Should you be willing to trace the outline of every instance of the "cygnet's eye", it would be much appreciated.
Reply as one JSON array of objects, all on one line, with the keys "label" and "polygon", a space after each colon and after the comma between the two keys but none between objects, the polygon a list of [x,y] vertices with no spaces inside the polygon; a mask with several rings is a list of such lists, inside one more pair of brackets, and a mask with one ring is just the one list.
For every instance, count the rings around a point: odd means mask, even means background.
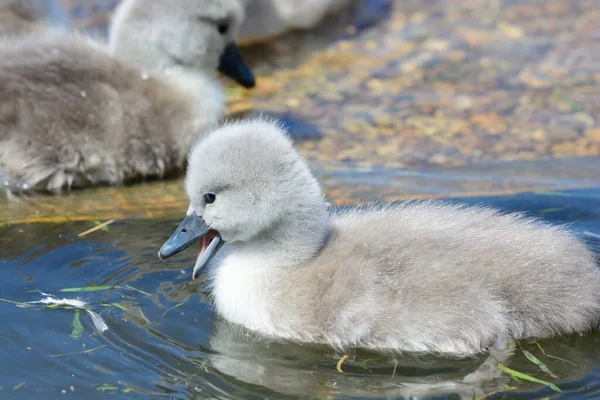
[{"label": "cygnet's eye", "polygon": [[222,35],[225,35],[228,31],[229,30],[229,26],[227,22],[222,22],[217,25],[218,32]]},{"label": "cygnet's eye", "polygon": [[204,194],[204,200],[206,204],[210,204],[214,203],[216,199],[216,195],[213,193],[209,193],[211,192]]}]

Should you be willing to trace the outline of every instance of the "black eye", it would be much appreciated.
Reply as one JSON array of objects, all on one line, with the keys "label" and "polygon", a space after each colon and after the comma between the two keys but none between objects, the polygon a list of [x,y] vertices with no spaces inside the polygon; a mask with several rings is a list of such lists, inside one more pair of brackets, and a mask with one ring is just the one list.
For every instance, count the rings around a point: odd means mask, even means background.
[{"label": "black eye", "polygon": [[222,35],[226,34],[229,28],[228,24],[226,23],[219,23],[217,27],[219,33]]},{"label": "black eye", "polygon": [[213,193],[207,193],[205,194],[204,195],[204,200],[206,204],[210,204],[214,203],[216,199],[216,195]]}]

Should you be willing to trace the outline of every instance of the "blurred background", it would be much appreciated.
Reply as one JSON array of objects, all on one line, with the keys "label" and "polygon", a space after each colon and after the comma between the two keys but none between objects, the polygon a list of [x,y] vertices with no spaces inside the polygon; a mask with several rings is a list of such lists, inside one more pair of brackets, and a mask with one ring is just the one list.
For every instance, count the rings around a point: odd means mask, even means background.
[{"label": "blurred background", "polygon": [[[528,190],[593,186],[599,183],[600,132],[598,86],[600,78],[600,12],[597,0],[570,2],[563,0],[478,0],[467,2],[456,0],[354,0],[308,29],[282,29],[277,35],[265,36],[249,16],[240,36],[245,58],[257,76],[257,86],[250,91],[225,80],[230,116],[237,117],[249,112],[269,113],[285,120],[334,203],[350,203],[378,198],[397,199],[406,196],[439,196],[500,193]],[[152,213],[168,215],[169,207],[184,208],[179,182],[165,182],[143,188],[143,199],[138,198],[139,187],[85,191],[72,196],[44,199],[65,212],[51,212],[37,206],[11,209],[9,219],[26,219],[34,210],[49,217],[93,213],[107,217],[129,214],[115,206],[107,213],[103,196],[116,197],[143,215],[146,209],[139,201],[153,203]],[[49,0],[41,4],[57,21],[56,5],[60,6],[70,26],[103,38],[117,0]],[[247,14],[252,15],[260,0],[248,1]],[[170,201],[159,196],[168,192]]]}]

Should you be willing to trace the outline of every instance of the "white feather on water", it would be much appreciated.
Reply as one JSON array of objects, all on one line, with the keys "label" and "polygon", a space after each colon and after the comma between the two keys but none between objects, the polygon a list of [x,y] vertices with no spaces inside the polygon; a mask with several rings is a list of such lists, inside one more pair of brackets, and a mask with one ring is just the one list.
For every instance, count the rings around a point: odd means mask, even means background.
[{"label": "white feather on water", "polygon": [[86,310],[88,314],[89,314],[91,318],[95,328],[101,333],[102,333],[108,330],[108,327],[101,316],[95,312],[90,310]]},{"label": "white feather on water", "polygon": [[33,304],[44,304],[48,305],[67,306],[78,308],[85,308],[87,305],[87,303],[81,300],[77,299],[66,299],[68,298],[59,299],[48,296],[48,297],[41,299],[42,300],[27,302]]},{"label": "white feather on water", "polygon": [[89,314],[96,329],[99,333],[103,333],[108,330],[108,326],[100,315],[92,310],[86,309],[87,303],[81,300],[77,299],[71,299],[65,298],[61,299],[55,298],[50,295],[43,293],[46,297],[40,300],[28,302],[28,303],[33,304],[38,304],[51,305],[71,307],[83,309]]}]

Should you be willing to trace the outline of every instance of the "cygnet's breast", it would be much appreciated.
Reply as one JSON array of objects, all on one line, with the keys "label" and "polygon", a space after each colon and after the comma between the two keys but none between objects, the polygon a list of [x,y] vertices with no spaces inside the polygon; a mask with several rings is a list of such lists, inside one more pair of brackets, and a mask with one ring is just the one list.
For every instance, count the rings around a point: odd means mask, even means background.
[{"label": "cygnet's breast", "polygon": [[273,297],[269,287],[272,281],[269,277],[273,267],[268,265],[262,257],[255,255],[232,254],[227,256],[217,268],[215,272],[213,292],[216,310],[227,319],[232,322],[244,325],[248,328],[268,334],[275,334],[275,329],[273,325],[269,309],[272,305]]}]

